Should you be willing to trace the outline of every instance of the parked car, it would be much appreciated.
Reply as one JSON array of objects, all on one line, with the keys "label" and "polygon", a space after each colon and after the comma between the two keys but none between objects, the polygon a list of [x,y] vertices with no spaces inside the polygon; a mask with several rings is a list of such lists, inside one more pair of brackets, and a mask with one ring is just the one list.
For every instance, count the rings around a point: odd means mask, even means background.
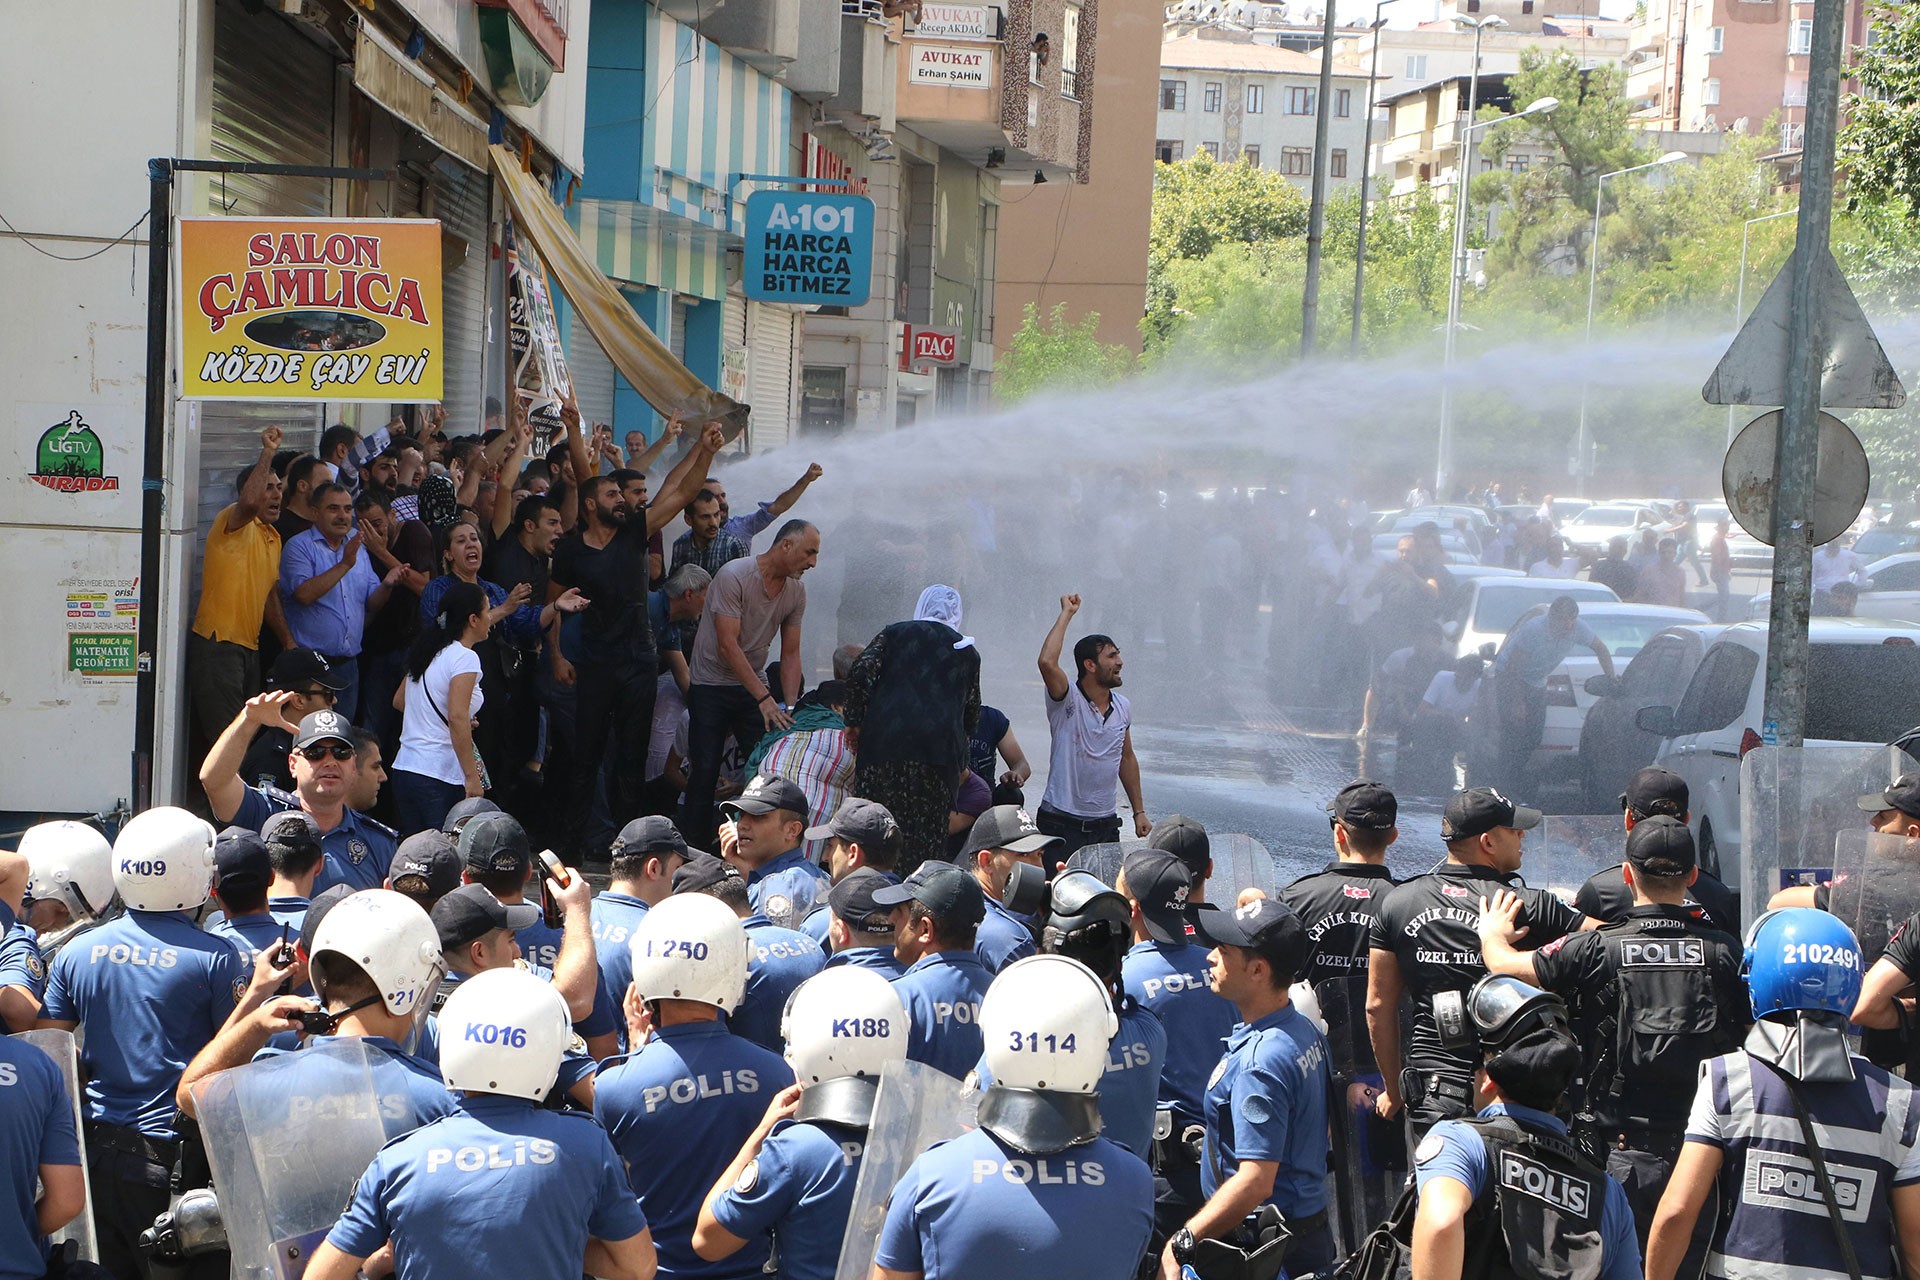
[{"label": "parked car", "polygon": [[1492,523],[1484,508],[1466,505],[1432,505],[1395,513],[1389,527],[1395,533],[1410,532],[1429,522],[1434,524],[1444,531],[1452,529],[1456,518],[1465,518],[1476,535],[1484,536],[1492,531]]},{"label": "parked car", "polygon": [[[1855,617],[1864,618],[1920,621],[1920,552],[1908,552],[1888,556],[1870,563],[1867,568],[1868,588],[1859,594],[1855,610]],[[1749,618],[1757,620],[1766,620],[1770,607],[1770,591],[1758,594],[1749,602]]]},{"label": "parked car", "polygon": [[[1584,722],[1600,695],[1589,686],[1592,678],[1605,679],[1597,655],[1584,646],[1576,646],[1547,679],[1545,717],[1541,741],[1524,769],[1530,787],[1560,780],[1577,767]],[[1683,625],[1709,625],[1707,615],[1692,609],[1606,601],[1581,603],[1580,618],[1608,648],[1617,673],[1622,672],[1653,638],[1667,629]],[[1496,785],[1506,781],[1519,788],[1520,779],[1498,777],[1492,766],[1499,748],[1493,681],[1485,681],[1469,734],[1470,774],[1476,782],[1483,777]],[[1515,623],[1515,627],[1547,612],[1547,603],[1531,606]],[[1501,649],[1512,641],[1510,632]]]},{"label": "parked car", "polygon": [[1593,500],[1574,497],[1555,497],[1550,504],[1551,514],[1556,525],[1563,524],[1595,504]]},{"label": "parked car", "polygon": [[[1663,739],[1655,761],[1681,776],[1688,784],[1701,867],[1727,883],[1738,883],[1741,872],[1740,761],[1747,751],[1763,744],[1767,626],[1750,622],[1728,627],[1707,650],[1676,706],[1648,705],[1635,714],[1638,727]],[[1811,620],[1804,746],[1893,742],[1911,727],[1920,701],[1920,624],[1870,619],[1818,618]]]},{"label": "parked car", "polygon": [[1594,674],[1585,681],[1586,691],[1596,696],[1582,723],[1578,751],[1581,782],[1587,812],[1602,813],[1613,810],[1633,773],[1655,761],[1663,739],[1639,727],[1634,720],[1642,706],[1677,706],[1691,677],[1709,647],[1727,628],[1721,624],[1669,626],[1652,637],[1624,667],[1616,660],[1616,677]]},{"label": "parked car", "polygon": [[1584,607],[1591,602],[1619,602],[1618,596],[1606,585],[1572,578],[1568,580],[1484,575],[1474,577],[1456,595],[1455,609],[1442,626],[1449,639],[1455,642],[1455,655],[1473,654],[1488,645],[1494,650],[1527,611],[1537,605],[1545,605],[1562,595],[1571,596]]},{"label": "parked car", "polygon": [[1663,522],[1660,512],[1650,505],[1622,503],[1601,503],[1587,508],[1561,526],[1560,532],[1577,553],[1590,559],[1604,555],[1609,540],[1616,536],[1628,537],[1630,544],[1641,528],[1651,525],[1657,527]]},{"label": "parked car", "polygon": [[1852,549],[1863,558],[1874,559],[1920,550],[1920,532],[1913,529],[1882,525],[1865,531],[1854,541]]}]

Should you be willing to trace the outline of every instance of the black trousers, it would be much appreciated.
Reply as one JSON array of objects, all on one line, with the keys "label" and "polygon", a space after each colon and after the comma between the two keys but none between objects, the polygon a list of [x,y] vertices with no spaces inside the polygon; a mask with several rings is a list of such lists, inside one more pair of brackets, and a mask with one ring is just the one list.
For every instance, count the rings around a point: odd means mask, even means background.
[{"label": "black trousers", "polygon": [[[614,664],[587,661],[576,666],[574,751],[571,770],[570,832],[577,855],[604,861],[608,844],[619,829],[641,813],[646,757],[655,703],[657,670],[654,662],[630,661]],[[604,764],[608,769],[607,809],[612,830],[594,830],[594,800]]]},{"label": "black trousers", "polygon": [[694,684],[689,688],[688,778],[680,830],[689,843],[697,848],[714,850],[715,828],[714,799],[725,743],[731,737],[744,758],[765,734],[765,722],[758,702],[743,686]]},{"label": "black trousers", "polygon": [[99,1264],[117,1280],[148,1280],[150,1271],[138,1246],[139,1238],[169,1206],[172,1168],[178,1144],[144,1137],[134,1130],[95,1122],[86,1123],[87,1157]]},{"label": "black trousers", "polygon": [[1035,818],[1035,824],[1045,835],[1059,837],[1062,843],[1042,851],[1042,855],[1049,876],[1057,873],[1060,867],[1075,852],[1086,845],[1104,843],[1117,843],[1121,837],[1121,821],[1118,815],[1096,818],[1082,818],[1053,808],[1042,803]]}]

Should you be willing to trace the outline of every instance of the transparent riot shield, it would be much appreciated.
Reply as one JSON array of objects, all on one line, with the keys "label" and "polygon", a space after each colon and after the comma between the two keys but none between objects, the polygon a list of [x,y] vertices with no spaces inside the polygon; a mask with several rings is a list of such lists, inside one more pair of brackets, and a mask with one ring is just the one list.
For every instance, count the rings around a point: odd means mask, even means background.
[{"label": "transparent riot shield", "polygon": [[836,1272],[836,1280],[868,1280],[890,1196],[911,1163],[935,1143],[957,1137],[973,1127],[976,1095],[968,1085],[922,1063],[903,1061],[885,1065],[854,1193],[852,1208]]},{"label": "transparent riot shield", "polygon": [[1115,842],[1084,845],[1072,854],[1066,861],[1063,869],[1087,871],[1110,887],[1115,886],[1125,854],[1138,845],[1125,845]]},{"label": "transparent riot shield", "polygon": [[[1869,818],[1855,803],[1860,796],[1882,791],[1902,773],[1920,767],[1901,750],[1877,745],[1833,745],[1797,748],[1761,747],[1749,751],[1741,764],[1738,853],[1725,832],[1715,832],[1724,880],[1742,887],[1742,932],[1764,911],[1773,895],[1785,887],[1823,884],[1833,877],[1836,839],[1841,833],[1867,831]],[[1698,793],[1692,798],[1696,821],[1700,820],[1705,803]],[[1739,877],[1725,864],[1737,855]]]},{"label": "transparent riot shield", "polygon": [[1864,830],[1843,831],[1836,837],[1832,878],[1828,887],[1828,910],[1848,924],[1861,944],[1863,967],[1870,967],[1884,952],[1894,932],[1920,912],[1920,841]]},{"label": "transparent riot shield", "polygon": [[303,1274],[313,1251],[342,1213],[358,1180],[388,1136],[370,1053],[358,1039],[328,1039],[297,1052],[262,1060],[209,1077],[193,1087],[201,1132],[228,1231],[235,1280],[295,1280]]},{"label": "transparent riot shield", "polygon": [[1267,896],[1277,895],[1279,880],[1273,855],[1261,842],[1246,834],[1211,834],[1209,843],[1214,869],[1206,887],[1206,902],[1232,910],[1241,891],[1251,888],[1257,889]]},{"label": "transparent riot shield", "polygon": [[77,1045],[73,1033],[65,1030],[45,1029],[14,1034],[12,1038],[33,1045],[43,1051],[58,1065],[73,1112],[83,1175],[87,1180],[87,1197],[81,1213],[68,1225],[49,1237],[56,1246],[68,1241],[77,1242],[79,1259],[90,1262],[98,1261],[93,1224],[91,1185],[87,1165],[81,1090],[79,1080]]},{"label": "transparent riot shield", "polygon": [[1571,905],[1584,882],[1596,873],[1618,865],[1624,857],[1625,833],[1621,814],[1548,817],[1538,829],[1525,835],[1520,876],[1529,887],[1547,890]]}]

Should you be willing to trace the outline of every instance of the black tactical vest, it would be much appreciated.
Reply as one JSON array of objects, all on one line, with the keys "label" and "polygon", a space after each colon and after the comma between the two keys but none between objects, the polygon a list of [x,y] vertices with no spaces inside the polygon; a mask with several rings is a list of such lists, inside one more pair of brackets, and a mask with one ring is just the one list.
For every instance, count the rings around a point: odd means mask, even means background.
[{"label": "black tactical vest", "polygon": [[1723,1012],[1715,978],[1716,970],[1731,971],[1719,952],[1736,944],[1726,934],[1678,920],[1668,927],[1646,928],[1652,921],[1633,919],[1599,930],[1617,999],[1611,1042],[1601,1044],[1587,1088],[1587,1105],[1603,1128],[1637,1126],[1676,1131],[1684,1127],[1695,1090],[1699,1062],[1735,1048],[1742,1029],[1736,1012]]},{"label": "black tactical vest", "polygon": [[1598,1280],[1603,1262],[1601,1225],[1607,1179],[1602,1169],[1582,1159],[1569,1139],[1528,1128],[1508,1115],[1462,1120],[1479,1132],[1488,1151],[1489,1183],[1467,1213],[1464,1275],[1479,1280]]}]

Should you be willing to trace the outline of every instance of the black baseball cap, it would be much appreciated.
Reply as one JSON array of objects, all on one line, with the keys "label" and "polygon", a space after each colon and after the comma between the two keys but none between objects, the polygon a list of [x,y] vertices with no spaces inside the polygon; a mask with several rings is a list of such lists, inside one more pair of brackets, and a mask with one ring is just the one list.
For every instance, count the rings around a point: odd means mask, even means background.
[{"label": "black baseball cap", "polygon": [[519,821],[504,813],[477,814],[465,822],[458,835],[458,852],[467,871],[481,875],[505,874],[517,872],[524,877],[531,867],[532,853],[528,836]]},{"label": "black baseball cap", "polygon": [[1291,980],[1298,977],[1306,957],[1307,939],[1304,925],[1293,911],[1275,899],[1259,898],[1231,911],[1221,909],[1196,912],[1195,927],[1202,940],[1211,946],[1228,945],[1251,951],[1264,958]]},{"label": "black baseball cap", "polygon": [[499,929],[519,930],[538,922],[542,909],[529,903],[504,904],[482,885],[469,884],[457,887],[439,899],[430,912],[443,951],[450,953]]},{"label": "black baseball cap", "polygon": [[1121,870],[1128,895],[1139,904],[1147,932],[1152,939],[1164,943],[1185,943],[1191,940],[1192,928],[1188,920],[1187,901],[1192,887],[1192,876],[1184,861],[1172,854],[1159,849],[1144,848],[1132,850],[1124,859]]},{"label": "black baseball cap", "polygon": [[1626,859],[1636,867],[1656,876],[1678,876],[1692,871],[1697,865],[1696,847],[1691,831],[1677,818],[1662,813],[1637,820],[1626,841]]},{"label": "black baseball cap", "polygon": [[482,814],[503,813],[498,803],[484,797],[467,797],[455,803],[443,818],[440,829],[448,835],[457,838],[466,824],[473,818]]},{"label": "black baseball cap", "polygon": [[851,797],[844,801],[827,822],[807,829],[804,834],[805,839],[814,841],[837,838],[873,852],[885,860],[888,853],[896,854],[902,838],[898,824],[886,806],[870,799]]},{"label": "black baseball cap", "polygon": [[265,889],[272,880],[272,865],[266,843],[258,833],[245,827],[230,826],[218,833],[214,848],[216,874],[215,889],[231,891],[252,888]]},{"label": "black baseball cap", "polygon": [[313,896],[303,918],[300,930],[300,950],[310,956],[313,948],[313,940],[324,917],[333,907],[357,890],[351,885],[343,883],[334,885]]},{"label": "black baseball cap", "polygon": [[696,852],[685,863],[674,871],[671,882],[671,893],[676,894],[706,891],[728,880],[743,879],[742,874],[734,865],[711,853]]},{"label": "black baseball cap", "polygon": [[1454,794],[1446,804],[1441,821],[1441,838],[1448,842],[1474,837],[1502,828],[1529,830],[1539,825],[1543,818],[1541,810],[1515,804],[1494,788],[1472,788]]},{"label": "black baseball cap", "polygon": [[313,684],[336,693],[345,689],[347,682],[317,650],[304,648],[296,648],[283,651],[273,661],[270,671],[271,687],[281,690],[294,690]]},{"label": "black baseball cap", "polygon": [[1920,818],[1920,772],[1910,772],[1900,776],[1882,792],[1859,797],[1856,803],[1863,812],[1876,813],[1888,810],[1896,810],[1910,817]]},{"label": "black baseball cap", "polygon": [[918,900],[936,919],[977,924],[984,918],[986,910],[983,890],[975,876],[950,863],[928,862],[923,864],[901,883],[876,889],[871,896],[875,905],[888,911],[903,903]]},{"label": "black baseball cap", "polygon": [[891,907],[874,902],[874,893],[895,883],[891,878],[879,870],[863,867],[857,869],[832,887],[828,894],[828,904],[834,915],[842,920],[855,934],[877,937],[892,936]]},{"label": "black baseball cap", "polygon": [[633,819],[624,826],[608,848],[611,857],[660,853],[678,854],[684,858],[693,856],[683,836],[671,820],[661,815],[649,815]]},{"label": "black baseball cap", "polygon": [[461,875],[461,859],[452,837],[442,831],[428,830],[413,834],[401,842],[391,863],[387,879],[390,884],[398,882],[403,876],[416,875],[425,879],[427,897],[438,899],[459,886]]},{"label": "black baseball cap", "polygon": [[1015,805],[999,805],[985,810],[975,821],[960,854],[961,861],[970,862],[978,852],[985,850],[1004,850],[1018,854],[1035,852],[1064,843],[1060,837],[1050,836],[1040,830],[1032,817],[1025,809]]},{"label": "black baseball cap", "polygon": [[317,824],[313,818],[302,810],[294,809],[281,811],[271,815],[260,825],[260,836],[270,852],[275,845],[292,848],[308,853],[320,849],[322,837]]},{"label": "black baseball cap", "polygon": [[1333,820],[1350,828],[1365,830],[1389,830],[1397,825],[1397,800],[1393,792],[1383,784],[1369,780],[1355,780],[1342,788],[1327,809]]},{"label": "black baseball cap", "polygon": [[805,794],[796,784],[782,777],[754,777],[739,796],[722,804],[721,809],[733,809],[753,815],[761,815],[777,810],[787,810],[806,820],[810,813],[810,806]]},{"label": "black baseball cap", "polygon": [[1658,815],[1682,818],[1689,812],[1690,794],[1686,782],[1668,769],[1658,766],[1648,766],[1636,771],[1619,799],[1623,809],[1632,812],[1636,821]]},{"label": "black baseball cap", "polygon": [[298,751],[324,741],[337,740],[352,748],[354,744],[351,721],[344,715],[330,709],[323,709],[311,713],[300,721],[292,746],[294,751]]},{"label": "black baseball cap", "polygon": [[1206,875],[1211,859],[1210,842],[1205,828],[1195,820],[1173,813],[1154,825],[1148,838],[1148,847],[1171,854],[1180,859],[1196,878]]}]

